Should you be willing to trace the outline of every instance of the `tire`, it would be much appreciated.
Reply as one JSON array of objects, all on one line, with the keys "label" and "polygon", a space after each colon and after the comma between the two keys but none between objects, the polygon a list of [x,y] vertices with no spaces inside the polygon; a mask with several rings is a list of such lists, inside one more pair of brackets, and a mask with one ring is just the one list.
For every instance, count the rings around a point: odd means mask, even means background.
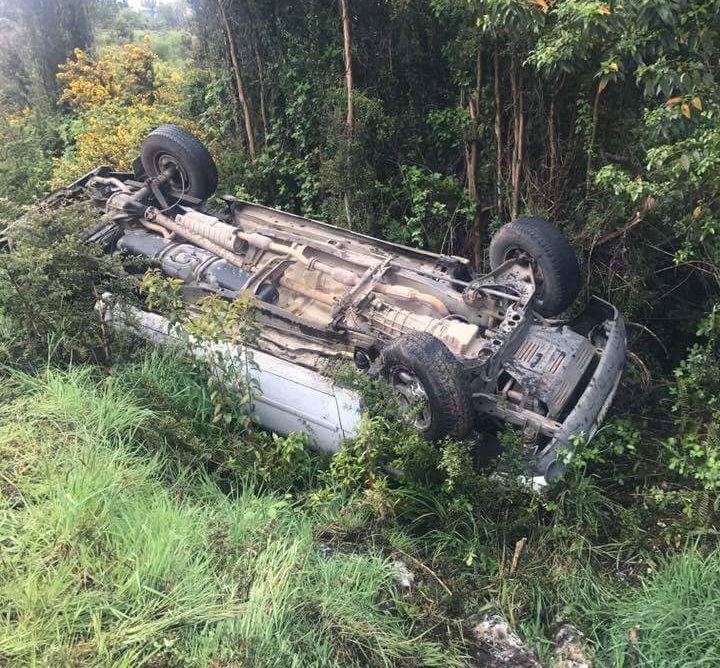
[{"label": "tire", "polygon": [[176,125],[166,124],[152,131],[143,142],[141,149],[141,162],[148,177],[158,176],[166,165],[175,165],[179,174],[165,185],[164,189],[170,196],[180,198],[183,194],[203,200],[211,196],[217,188],[218,182],[217,168],[213,159],[205,145],[188,131]]},{"label": "tire", "polygon": [[415,332],[400,337],[384,348],[380,358],[381,377],[397,391],[402,400],[406,393],[398,389],[397,378],[400,374],[412,376],[422,391],[426,407],[414,425],[426,440],[433,441],[449,436],[460,438],[466,436],[472,425],[472,413],[467,388],[463,378],[462,367],[450,351],[439,339],[426,332]]},{"label": "tire", "polygon": [[556,226],[541,218],[521,217],[511,223],[504,225],[493,238],[490,245],[490,265],[493,270],[518,252],[526,253],[534,260],[536,285],[535,309],[541,316],[550,317],[557,315],[568,308],[576,299],[580,286],[580,273],[576,256],[568,240]]}]

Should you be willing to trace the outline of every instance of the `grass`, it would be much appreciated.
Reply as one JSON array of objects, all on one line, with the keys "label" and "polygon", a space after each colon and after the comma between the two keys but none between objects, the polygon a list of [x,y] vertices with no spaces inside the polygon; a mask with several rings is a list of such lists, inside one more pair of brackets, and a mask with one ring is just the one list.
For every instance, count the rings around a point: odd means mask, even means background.
[{"label": "grass", "polygon": [[705,553],[691,547],[682,553],[668,558],[662,558],[657,569],[642,585],[639,592],[633,591],[617,599],[612,606],[614,622],[610,631],[607,648],[608,661],[617,664],[631,665],[630,660],[634,660],[637,665],[659,668],[696,668],[720,665],[720,549]]},{"label": "grass", "polygon": [[[157,426],[161,417],[115,380],[97,380],[85,369],[49,373],[36,378],[16,374],[3,390],[11,398],[0,415],[0,453],[2,457],[0,515],[3,555],[0,564],[0,664],[10,666],[322,666],[461,665],[458,653],[422,636],[403,612],[386,559],[376,550],[323,554],[316,539],[320,520],[309,511],[301,512],[287,497],[260,492],[249,482],[236,495],[227,495],[200,469],[178,469],[166,460]],[[148,441],[153,441],[155,455],[148,455]]]},{"label": "grass", "polygon": [[[477,494],[487,502],[479,508],[465,498],[407,482],[388,489],[381,519],[367,505],[341,496],[314,493],[322,477],[305,480],[298,491],[254,482],[259,440],[236,458],[248,463],[234,469],[235,478],[215,475],[202,448],[243,449],[242,435],[210,425],[212,406],[197,373],[172,351],[150,351],[106,374],[91,367],[44,371],[34,376],[12,370],[0,382],[0,666],[312,667],[476,665],[467,657],[478,654],[467,631],[484,612],[501,612],[547,660],[551,657],[553,629],[566,620],[584,630],[598,666],[667,667],[719,665],[720,551],[690,550],[644,562],[636,547],[602,543],[620,512],[590,479],[580,478],[545,500],[491,479],[480,479]],[[412,592],[399,592],[389,563],[400,554],[416,574]],[[618,567],[632,562],[638,587],[617,579]],[[529,538],[515,571],[509,570],[517,539]],[[637,565],[653,563],[652,573],[638,576]]]}]

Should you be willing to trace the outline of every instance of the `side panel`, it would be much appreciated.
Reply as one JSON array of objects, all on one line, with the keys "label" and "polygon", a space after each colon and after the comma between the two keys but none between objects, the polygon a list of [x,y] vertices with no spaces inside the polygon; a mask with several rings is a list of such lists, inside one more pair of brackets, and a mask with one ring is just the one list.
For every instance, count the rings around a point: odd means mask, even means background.
[{"label": "side panel", "polygon": [[[308,434],[314,447],[327,452],[334,452],[338,450],[343,439],[351,437],[361,417],[361,401],[357,393],[333,384],[331,380],[314,371],[260,351],[252,350],[252,364],[248,363],[246,350],[241,347],[226,350],[240,373],[246,374],[255,381],[259,394],[253,405],[256,416],[263,427],[284,436],[297,430]],[[120,309],[116,309],[106,317],[116,326],[131,329],[144,338],[160,344],[170,343],[178,340],[168,321],[160,315],[133,309],[128,318]],[[199,345],[193,352],[198,356],[207,355],[211,350],[211,346]]]},{"label": "side panel", "polygon": [[316,447],[329,452],[338,451],[341,440],[351,436],[360,418],[360,398],[356,393],[333,384],[330,380],[311,370],[259,351],[253,351],[253,358],[256,368],[249,370],[250,375],[255,378],[261,393],[254,403],[254,410],[261,424],[279,434],[287,434],[293,431],[302,431],[308,434]]}]

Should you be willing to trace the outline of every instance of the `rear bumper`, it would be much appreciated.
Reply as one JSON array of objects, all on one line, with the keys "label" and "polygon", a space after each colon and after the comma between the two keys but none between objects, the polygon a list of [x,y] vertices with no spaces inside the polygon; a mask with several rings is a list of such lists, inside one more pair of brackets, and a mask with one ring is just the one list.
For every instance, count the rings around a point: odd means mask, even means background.
[{"label": "rear bumper", "polygon": [[605,343],[595,370],[584,391],[548,445],[536,455],[530,472],[534,486],[541,487],[556,479],[562,475],[573,454],[573,447],[571,439],[574,435],[584,434],[585,438],[590,438],[602,422],[611,404],[619,384],[626,360],[626,332],[623,318],[615,307],[597,297],[593,297],[584,312],[569,324],[575,330],[587,335],[594,326],[601,325],[605,332]]}]

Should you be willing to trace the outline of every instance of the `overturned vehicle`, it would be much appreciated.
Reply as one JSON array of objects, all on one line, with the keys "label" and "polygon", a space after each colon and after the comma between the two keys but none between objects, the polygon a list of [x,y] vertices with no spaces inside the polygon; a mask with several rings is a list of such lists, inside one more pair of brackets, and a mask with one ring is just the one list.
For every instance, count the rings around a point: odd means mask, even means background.
[{"label": "overturned vehicle", "polygon": [[[226,211],[216,211],[203,204],[217,188],[217,171],[209,152],[196,138],[178,126],[167,125],[154,130],[145,141],[132,174],[95,169],[64,190],[62,197],[89,197],[106,211],[97,225],[85,233],[86,240],[102,243],[108,251],[156,259],[165,274],[182,279],[187,300],[214,293],[231,300],[246,292],[257,300],[259,386],[258,415],[265,426],[280,432],[303,427],[321,448],[333,450],[350,430],[357,410],[352,397],[317,373],[331,360],[346,358],[366,372],[381,375],[407,407],[411,422],[428,439],[463,438],[487,420],[520,426],[527,444],[530,474],[538,485],[561,475],[575,435],[591,436],[604,416],[615,393],[625,361],[625,332],[622,318],[613,306],[594,296],[581,314],[568,321],[551,320],[574,303],[580,284],[578,264],[569,242],[556,227],[539,218],[519,218],[499,229],[489,248],[491,272],[476,275],[466,259],[406,247],[225,196]],[[145,328],[157,327],[158,315],[146,314]]]}]

